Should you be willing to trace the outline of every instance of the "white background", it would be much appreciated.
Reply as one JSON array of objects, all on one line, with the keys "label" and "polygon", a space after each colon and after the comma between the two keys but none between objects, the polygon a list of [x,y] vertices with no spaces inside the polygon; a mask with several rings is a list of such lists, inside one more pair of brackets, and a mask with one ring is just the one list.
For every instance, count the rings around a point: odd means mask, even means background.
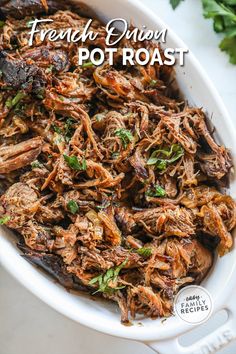
[{"label": "white background", "polygon": [[[154,352],[143,344],[120,339],[101,334],[72,322],[54,311],[31,294],[20,285],[0,267],[0,354],[100,354],[127,354],[131,352],[138,354],[150,354]],[[230,65],[227,56],[217,48],[220,37],[213,32],[211,21],[202,19],[200,0],[185,0],[175,12],[169,7],[169,0],[141,0],[158,15],[162,17],[169,26],[184,40],[203,66],[217,88],[236,124],[236,66]],[[223,354],[236,354],[236,343],[219,352]],[[202,336],[210,330],[204,329]]]}]

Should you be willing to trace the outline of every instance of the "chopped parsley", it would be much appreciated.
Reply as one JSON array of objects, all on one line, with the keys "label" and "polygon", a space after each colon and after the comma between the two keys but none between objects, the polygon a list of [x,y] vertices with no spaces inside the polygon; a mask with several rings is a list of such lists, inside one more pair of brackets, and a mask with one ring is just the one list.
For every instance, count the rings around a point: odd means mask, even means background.
[{"label": "chopped parsley", "polygon": [[65,123],[64,127],[65,131],[65,138],[66,142],[69,142],[71,138],[73,135],[75,128],[74,130],[74,126],[73,126],[75,122],[72,118],[68,118]]},{"label": "chopped parsley", "polygon": [[47,68],[46,67],[45,73],[49,74],[50,73],[53,71],[54,67],[55,66],[51,65]]},{"label": "chopped parsley", "polygon": [[7,108],[11,108],[17,105],[26,95],[24,92],[19,91],[16,95],[16,96],[12,98],[13,97],[8,97],[8,99],[7,99],[5,104]]},{"label": "chopped parsley", "polygon": [[138,249],[137,248],[136,253],[137,253],[141,256],[145,257],[146,258],[150,257],[152,253],[152,249],[147,247],[142,247]]},{"label": "chopped parsley", "polygon": [[82,63],[82,68],[86,68],[93,67],[93,63],[92,62],[88,62],[83,64]]},{"label": "chopped parsley", "polygon": [[62,131],[61,128],[54,124],[52,126],[54,131],[59,134],[62,135]]},{"label": "chopped parsley", "polygon": [[151,87],[155,87],[157,83],[157,80],[151,80],[149,84]]},{"label": "chopped parsley", "polygon": [[37,168],[41,168],[45,166],[37,160],[36,160],[32,162],[31,165],[32,169]]},{"label": "chopped parsley", "polygon": [[76,214],[78,212],[79,208],[79,207],[76,201],[75,200],[71,200],[67,203],[67,207],[72,214]]},{"label": "chopped parsley", "polygon": [[119,137],[121,141],[124,148],[126,149],[128,144],[133,141],[133,137],[134,138],[130,130],[124,129],[126,128],[120,128],[122,129],[118,129],[115,131],[115,135]]},{"label": "chopped parsley", "polygon": [[184,150],[181,145],[177,144],[174,144],[169,147],[164,147],[161,149],[155,150],[151,155],[147,162],[147,165],[155,165],[155,168],[160,170],[162,171],[166,169],[168,165],[176,161],[181,158],[184,154]]},{"label": "chopped parsley", "polygon": [[165,197],[166,193],[164,188],[163,188],[159,185],[155,185],[154,188],[150,188],[146,191],[145,195],[151,197]]},{"label": "chopped parsley", "polygon": [[127,259],[118,266],[113,268],[108,269],[105,273],[91,279],[89,283],[91,285],[98,283],[98,289],[92,294],[95,294],[99,292],[106,293],[111,293],[118,290],[125,288],[125,286],[115,286],[117,281],[118,276],[122,268],[126,265],[127,261]]},{"label": "chopped parsley", "polygon": [[45,88],[41,87],[37,89],[36,96],[37,98],[43,100],[45,97]]},{"label": "chopped parsley", "polygon": [[6,223],[10,220],[10,216],[7,215],[1,218],[0,219],[0,225],[4,225]]},{"label": "chopped parsley", "polygon": [[73,155],[71,156],[66,155],[64,154],[63,156],[67,164],[70,168],[78,171],[82,171],[86,170],[87,166],[86,164],[86,160],[84,159],[80,162],[77,157]]}]

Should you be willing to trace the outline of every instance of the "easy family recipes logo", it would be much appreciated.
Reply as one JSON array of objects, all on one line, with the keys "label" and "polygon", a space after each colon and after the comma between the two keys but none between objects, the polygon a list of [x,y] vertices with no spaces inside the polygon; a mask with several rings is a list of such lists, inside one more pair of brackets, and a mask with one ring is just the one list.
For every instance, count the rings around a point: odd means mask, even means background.
[{"label": "easy family recipes logo", "polygon": [[[167,33],[167,29],[153,31],[146,28],[146,26],[142,26],[142,29],[136,28],[130,28],[127,21],[122,18],[114,18],[108,22],[105,28],[106,34],[105,40],[106,48],[102,49],[98,47],[91,49],[82,46],[78,48],[78,65],[82,65],[89,60],[93,65],[98,66],[103,64],[105,60],[108,61],[109,65],[113,65],[114,53],[117,53],[118,49],[116,46],[122,39],[132,40],[134,42],[143,42],[155,40],[162,43],[166,43]],[[178,65],[183,66],[185,59],[185,55],[189,51],[185,48],[165,48],[161,50],[157,47],[152,48],[152,50],[142,47],[137,49],[125,47],[122,50],[122,65],[148,65],[146,64],[153,65],[155,64],[173,66],[178,59]],[[62,29],[40,28],[40,24],[49,24],[54,21],[51,19],[35,19],[29,22],[30,28],[28,45],[32,46],[36,35],[41,42],[47,40],[53,42],[60,40],[65,40],[70,43],[86,43],[86,40],[94,41],[99,34],[89,29],[94,19],[89,19],[83,29],[74,29],[70,28],[66,29]],[[120,31],[116,31],[118,27]]]}]

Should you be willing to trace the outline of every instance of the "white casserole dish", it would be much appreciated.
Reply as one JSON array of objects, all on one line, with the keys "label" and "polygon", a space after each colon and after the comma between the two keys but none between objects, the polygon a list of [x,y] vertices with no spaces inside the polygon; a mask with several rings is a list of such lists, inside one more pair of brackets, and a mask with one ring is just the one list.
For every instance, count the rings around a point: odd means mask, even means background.
[{"label": "white casserole dish", "polygon": [[[86,296],[73,295],[59,285],[54,283],[52,279],[30,264],[20,256],[20,252],[15,245],[15,239],[12,233],[5,228],[1,226],[0,247],[0,262],[14,277],[37,296],[62,314],[84,325],[108,334],[144,342],[160,353],[165,354],[192,353],[214,353],[218,347],[219,340],[226,345],[236,338],[236,306],[229,297],[236,287],[236,247],[230,253],[215,262],[214,268],[202,285],[207,288],[213,298],[214,304],[213,314],[223,308],[229,311],[228,321],[214,332],[189,347],[182,347],[178,342],[178,336],[193,328],[176,317],[172,317],[163,322],[159,320],[141,319],[143,326],[139,326],[140,319],[134,322],[134,326],[126,327],[120,323],[120,315],[116,306],[104,301],[92,301]],[[177,80],[182,93],[189,103],[200,107],[204,107],[217,131],[217,138],[227,146],[232,152],[234,162],[236,166],[236,136],[234,127],[222,102],[220,97],[195,58],[190,52],[186,57],[185,67],[176,67]],[[144,25],[153,30],[166,28],[165,24],[157,16],[136,0],[116,0],[112,2],[105,0],[86,0],[86,5],[90,6],[102,20],[121,17],[133,22],[138,27]],[[166,47],[186,47],[182,41],[172,32],[168,30]],[[230,192],[232,197],[236,198],[236,179],[232,177]],[[210,348],[207,352],[205,348]]]}]

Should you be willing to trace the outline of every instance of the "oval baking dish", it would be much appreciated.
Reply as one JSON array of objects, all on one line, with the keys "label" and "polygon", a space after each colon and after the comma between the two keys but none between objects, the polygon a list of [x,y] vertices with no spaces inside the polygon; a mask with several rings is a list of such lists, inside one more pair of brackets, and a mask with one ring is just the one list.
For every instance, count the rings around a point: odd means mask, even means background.
[{"label": "oval baking dish", "polygon": [[[194,353],[200,351],[203,345],[214,342],[222,333],[229,332],[230,340],[236,337],[236,310],[228,299],[236,283],[235,267],[236,263],[236,252],[235,248],[228,254],[221,258],[216,260],[213,270],[204,281],[202,285],[209,291],[213,298],[214,308],[213,313],[223,308],[228,309],[231,315],[225,325],[190,347],[181,347],[177,340],[179,336],[192,328],[177,317],[169,317],[166,321],[146,319],[141,318],[142,326],[139,326],[140,319],[133,322],[133,326],[127,327],[120,323],[120,315],[117,311],[115,305],[101,301],[91,301],[87,296],[70,294],[61,286],[53,282],[47,275],[28,263],[20,255],[20,251],[16,248],[14,235],[1,226],[0,249],[0,261],[7,270],[28,289],[45,302],[61,313],[77,322],[94,329],[112,335],[145,342],[162,354],[174,353]],[[189,103],[199,107],[203,107],[216,130],[218,140],[226,145],[232,153],[234,164],[236,163],[236,151],[235,130],[221,99],[204,72],[192,54],[188,52],[184,67],[176,66],[176,74],[178,85],[184,97]],[[152,30],[162,30],[167,26],[140,2],[136,0],[117,0],[111,3],[106,0],[87,0],[86,4],[104,21],[114,18],[124,18],[139,28],[143,25]],[[168,28],[167,43],[163,46],[175,48],[181,47],[186,48],[185,44]],[[232,178],[230,189],[230,195],[234,198],[236,194],[236,180]]]}]

